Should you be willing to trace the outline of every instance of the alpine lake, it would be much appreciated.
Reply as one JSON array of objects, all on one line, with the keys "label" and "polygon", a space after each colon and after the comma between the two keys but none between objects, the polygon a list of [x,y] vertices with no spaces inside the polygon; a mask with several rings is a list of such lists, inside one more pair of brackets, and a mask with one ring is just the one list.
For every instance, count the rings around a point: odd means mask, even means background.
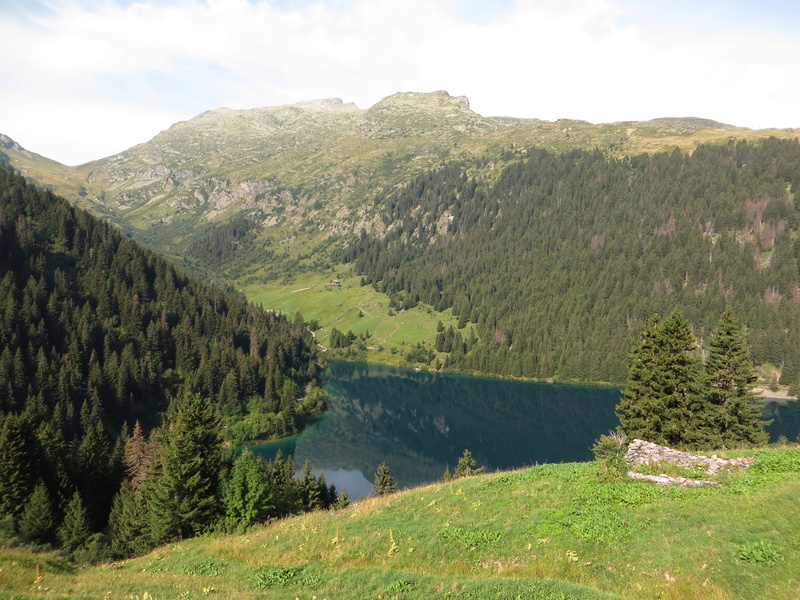
[{"label": "alpine lake", "polygon": [[[292,455],[297,472],[308,459],[317,473],[324,472],[326,481],[339,491],[346,489],[352,501],[371,493],[376,467],[385,461],[400,490],[440,480],[448,467],[452,472],[465,449],[469,449],[478,464],[488,471],[513,469],[544,463],[584,461],[593,459],[591,448],[597,438],[618,426],[615,410],[621,392],[620,388],[526,382],[426,372],[368,363],[331,362],[327,374],[328,410],[300,434],[281,441],[250,447],[253,452],[271,460],[280,449],[284,455]],[[774,421],[768,428],[772,442],[782,434],[794,442],[800,432],[800,402],[765,403],[763,416]]]}]

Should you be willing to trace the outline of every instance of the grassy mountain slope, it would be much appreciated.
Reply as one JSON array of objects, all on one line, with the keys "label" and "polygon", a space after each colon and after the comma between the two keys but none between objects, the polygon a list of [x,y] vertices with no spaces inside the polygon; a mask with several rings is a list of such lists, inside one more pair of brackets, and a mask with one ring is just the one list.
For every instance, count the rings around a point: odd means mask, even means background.
[{"label": "grassy mountain slope", "polygon": [[[753,131],[698,118],[668,118],[595,125],[584,121],[562,119],[556,122],[477,115],[465,99],[438,92],[430,94],[398,93],[365,110],[338,100],[322,100],[250,110],[217,109],[174,125],[151,140],[111,157],[69,169],[18,149],[11,139],[4,144],[7,160],[27,176],[115,223],[126,233],[171,257],[189,272],[216,281],[231,282],[268,307],[285,311],[301,310],[308,318],[319,318],[322,326],[319,339],[324,345],[332,328],[382,332],[380,338],[365,341],[365,347],[394,350],[395,354],[370,352],[372,359],[400,362],[409,344],[436,342],[435,324],[442,320],[446,328],[458,322],[451,314],[432,316],[423,306],[421,320],[429,324],[410,337],[389,312],[390,299],[381,294],[341,303],[334,295],[294,291],[334,278],[348,278],[349,290],[361,276],[339,264],[339,250],[361,230],[378,240],[391,231],[382,203],[413,178],[446,165],[459,164],[488,186],[511,164],[525,158],[525,149],[535,146],[557,152],[596,147],[611,159],[678,148],[690,151],[707,142],[775,137],[794,138],[794,132],[773,130]],[[624,348],[610,370],[618,377]],[[369,319],[355,318],[359,306],[369,309]],[[593,379],[607,379],[606,368]]]},{"label": "grassy mountain slope", "polygon": [[300,238],[320,242],[338,233],[354,232],[377,225],[369,203],[395,184],[444,161],[497,152],[500,148],[539,146],[556,151],[597,147],[618,155],[674,148],[691,149],[701,142],[788,134],[776,131],[752,131],[702,119],[686,118],[594,125],[584,121],[562,120],[552,122],[504,117],[484,117],[470,110],[467,99],[438,92],[428,94],[400,93],[388,97],[366,110],[334,99],[247,110],[216,109],[177,124],[153,138],[122,153],[70,169],[40,158],[33,162],[31,153],[8,152],[9,162],[28,176],[76,202],[91,203],[95,210],[164,252],[186,256],[189,241],[211,226],[241,214],[252,215],[258,226],[257,236],[263,243],[272,240],[289,246],[289,256],[301,252],[293,243]]},{"label": "grassy mountain slope", "polygon": [[798,596],[800,575],[800,451],[793,449],[759,450],[752,470],[733,475],[718,488],[660,488],[648,482],[625,480],[599,482],[596,463],[567,463],[492,474],[422,487],[387,497],[365,499],[341,511],[313,513],[257,528],[242,536],[209,536],[159,548],[147,556],[110,565],[78,569],[54,556],[13,549],[0,551],[2,586],[12,598],[52,598],[102,597],[111,598],[330,598],[473,598],[591,599],[634,598],[741,600],[781,600]]}]

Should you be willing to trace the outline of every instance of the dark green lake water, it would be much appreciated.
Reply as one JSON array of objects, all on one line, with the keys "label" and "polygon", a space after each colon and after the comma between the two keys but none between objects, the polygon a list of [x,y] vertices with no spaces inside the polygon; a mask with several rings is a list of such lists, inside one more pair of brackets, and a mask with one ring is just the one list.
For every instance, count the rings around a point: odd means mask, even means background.
[{"label": "dark green lake water", "polygon": [[618,425],[613,409],[619,398],[619,389],[613,388],[520,382],[422,372],[366,363],[336,362],[329,367],[327,388],[331,406],[312,426],[291,439],[252,448],[266,457],[272,457],[279,447],[286,454],[292,454],[299,469],[307,458],[318,471],[323,469],[327,481],[346,488],[352,500],[369,493],[378,463],[386,462],[401,489],[440,479],[447,466],[452,470],[465,448],[469,449],[478,462],[489,470],[508,469],[547,462],[581,461],[593,458],[590,449],[594,439]]},{"label": "dark green lake water", "polygon": [[[489,470],[512,469],[540,463],[592,460],[591,447],[595,439],[618,425],[614,410],[621,394],[618,388],[523,382],[421,372],[367,363],[335,362],[329,367],[327,389],[331,400],[329,409],[312,426],[293,438],[252,448],[267,458],[272,458],[278,449],[293,456],[298,470],[306,459],[340,490],[346,488],[352,500],[370,493],[375,471],[379,463],[386,462],[401,489],[441,479],[446,467],[452,470],[465,448],[469,449],[478,462]],[[781,433],[793,441],[800,431],[800,402],[791,402],[785,406],[772,403],[765,407],[765,417],[776,420],[769,429],[773,441]]]}]

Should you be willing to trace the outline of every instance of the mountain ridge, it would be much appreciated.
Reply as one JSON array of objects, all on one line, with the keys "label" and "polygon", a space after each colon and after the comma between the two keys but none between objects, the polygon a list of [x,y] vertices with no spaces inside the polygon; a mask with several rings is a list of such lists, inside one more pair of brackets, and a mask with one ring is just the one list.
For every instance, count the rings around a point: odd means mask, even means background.
[{"label": "mountain ridge", "polygon": [[469,99],[465,96],[451,96],[445,89],[432,92],[397,92],[385,97],[366,109],[362,109],[352,102],[345,103],[341,98],[332,97],[308,100],[282,105],[274,105],[244,109],[234,109],[223,107],[206,110],[187,120],[178,121],[149,140],[137,144],[128,149],[113,155],[96,159],[70,167],[49,158],[26,149],[8,135],[0,133],[0,147],[27,153],[66,167],[82,170],[88,165],[92,165],[128,153],[132,150],[158,138],[169,131],[189,123],[196,123],[222,115],[238,117],[252,113],[279,112],[286,113],[293,110],[316,109],[320,112],[334,112],[343,110],[371,115],[378,114],[387,107],[410,106],[417,108],[424,106],[441,108],[445,103],[452,109],[457,107],[465,109],[483,121],[492,121],[505,124],[531,123],[542,124],[556,124],[569,122],[580,123],[597,127],[604,127],[618,125],[637,125],[678,124],[697,128],[738,130],[739,131],[780,131],[780,129],[755,130],[700,117],[659,117],[644,121],[628,120],[594,123],[583,119],[560,118],[554,121],[548,121],[536,118],[518,117],[507,115],[495,115],[483,116],[471,110]]},{"label": "mountain ridge", "polygon": [[242,110],[217,107],[186,121],[177,122],[151,139],[114,155],[71,168],[28,152],[8,137],[5,160],[30,180],[61,195],[81,207],[112,222],[124,232],[182,263],[182,267],[211,278],[224,275],[187,257],[188,248],[233,219],[250,219],[249,238],[263,245],[279,244],[283,262],[326,253],[339,236],[382,230],[383,226],[374,209],[375,200],[420,172],[453,161],[478,162],[487,173],[499,173],[509,158],[524,156],[525,148],[540,147],[556,152],[595,147],[615,157],[674,149],[691,150],[701,143],[739,138],[790,137],[788,131],[755,131],[696,117],[666,118],[595,125],[585,121],[564,118],[553,122],[504,116],[487,118],[471,110],[468,98],[441,90],[429,93],[399,92],[385,97],[367,109],[333,98]]},{"label": "mountain ridge", "polygon": [[687,149],[708,138],[721,139],[728,135],[753,136],[753,131],[694,117],[593,125],[585,121],[561,119],[555,122],[509,117],[483,117],[471,109],[468,98],[439,90],[431,93],[399,92],[385,97],[366,110],[336,98],[241,110],[219,107],[174,124],[149,140],[117,154],[73,167],[69,167],[10,148],[7,161],[25,176],[108,219],[128,233],[170,254],[180,250],[175,243],[189,238],[208,225],[238,214],[262,211],[264,227],[273,227],[299,211],[309,216],[308,207],[322,202],[323,223],[346,222],[351,233],[370,223],[352,210],[367,198],[419,171],[441,162],[509,147],[541,146],[557,151],[596,146],[616,154],[664,149],[676,145]]}]

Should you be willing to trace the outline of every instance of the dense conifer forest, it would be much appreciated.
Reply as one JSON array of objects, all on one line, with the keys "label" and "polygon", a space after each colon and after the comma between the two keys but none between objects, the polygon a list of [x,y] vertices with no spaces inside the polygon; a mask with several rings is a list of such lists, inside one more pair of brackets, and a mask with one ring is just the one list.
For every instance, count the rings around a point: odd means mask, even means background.
[{"label": "dense conifer forest", "polygon": [[138,420],[149,427],[157,424],[171,399],[190,391],[213,400],[216,410],[233,424],[251,414],[274,414],[274,430],[254,432],[254,438],[295,433],[301,414],[318,409],[296,401],[303,396],[319,403],[318,377],[320,372],[311,336],[299,314],[293,320],[252,306],[241,296],[187,279],[165,260],[63,200],[30,186],[20,177],[4,171],[0,174],[0,324],[0,381],[0,407],[5,412],[26,412],[38,421],[51,421],[69,439],[80,433],[82,413],[97,416],[113,430]]},{"label": "dense conifer forest", "polygon": [[[97,556],[113,547],[115,556],[124,556],[165,540],[190,536],[214,526],[234,529],[264,518],[338,501],[337,493],[311,475],[296,484],[290,482],[295,467],[283,460],[271,465],[249,457],[243,462],[223,453],[223,445],[294,434],[310,416],[324,409],[325,398],[318,381],[321,373],[311,335],[299,314],[293,319],[252,306],[240,295],[188,280],[169,263],[68,202],[26,183],[20,175],[0,168],[0,519],[0,535],[35,543],[58,543],[67,551],[87,551],[89,538],[111,523],[110,538],[94,543]],[[243,501],[245,479],[253,492]]]},{"label": "dense conifer forest", "polygon": [[343,259],[352,263],[365,282],[388,294],[398,310],[424,302],[440,310],[452,307],[460,326],[476,322],[479,336],[460,335],[458,330],[440,332],[435,349],[449,353],[445,366],[457,370],[516,376],[620,382],[625,380],[627,351],[652,314],[682,310],[703,346],[727,305],[746,327],[749,348],[756,364],[770,363],[782,369],[781,383],[791,384],[800,379],[800,241],[797,237],[800,217],[793,195],[800,186],[800,143],[771,138],[757,143],[732,140],[722,145],[701,145],[690,154],[679,151],[614,158],[596,150],[576,150],[561,154],[539,149],[509,152],[497,163],[503,171],[487,169],[486,158],[474,164],[451,164],[418,175],[412,182],[374,200],[383,218],[385,235],[363,233],[344,250]]}]

